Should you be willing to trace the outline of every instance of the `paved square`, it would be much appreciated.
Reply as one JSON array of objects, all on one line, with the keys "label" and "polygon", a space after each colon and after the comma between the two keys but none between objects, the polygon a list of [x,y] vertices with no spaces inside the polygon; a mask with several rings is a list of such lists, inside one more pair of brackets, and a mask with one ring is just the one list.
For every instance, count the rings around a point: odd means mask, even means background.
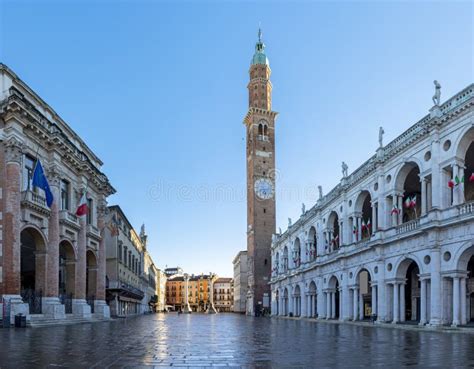
[{"label": "paved square", "polygon": [[345,324],[333,324],[281,319],[253,318],[231,314],[207,315],[203,314],[178,315],[150,315],[102,323],[29,329],[0,329],[0,368],[5,369],[60,367],[71,368],[214,367],[218,366],[254,368],[361,368],[372,367],[395,368],[406,366],[414,367],[465,368],[474,367],[474,335],[364,327]]}]

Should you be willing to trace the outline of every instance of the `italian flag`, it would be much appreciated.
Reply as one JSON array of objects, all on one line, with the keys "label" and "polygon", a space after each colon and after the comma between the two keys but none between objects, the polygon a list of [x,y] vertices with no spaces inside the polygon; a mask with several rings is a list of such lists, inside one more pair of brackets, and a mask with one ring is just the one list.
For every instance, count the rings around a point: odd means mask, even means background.
[{"label": "italian flag", "polygon": [[357,234],[358,232],[357,228],[355,225],[353,228],[353,234]]},{"label": "italian flag", "polygon": [[371,221],[369,217],[367,224],[367,229],[370,229],[371,227]]},{"label": "italian flag", "polygon": [[410,203],[410,207],[412,208],[416,207],[416,197],[415,195],[412,199],[411,197]]},{"label": "italian flag", "polygon": [[362,231],[366,230],[367,228],[367,226],[364,220],[362,220],[362,224],[361,225]]},{"label": "italian flag", "polygon": [[404,204],[406,208],[410,208],[411,206],[411,201],[410,197],[407,197]]},{"label": "italian flag", "polygon": [[76,211],[76,215],[80,217],[86,215],[88,211],[87,201],[86,196],[86,192],[83,192],[78,207]]},{"label": "italian flag", "polygon": [[394,205],[391,211],[392,216],[394,214],[399,214],[399,209],[395,206]]},{"label": "italian flag", "polygon": [[[457,176],[455,176],[455,178],[448,181],[448,187],[450,188],[454,188],[454,187],[459,185],[462,183],[464,183],[464,177],[461,178],[461,179]],[[470,182],[474,181],[474,172],[469,179]]]}]

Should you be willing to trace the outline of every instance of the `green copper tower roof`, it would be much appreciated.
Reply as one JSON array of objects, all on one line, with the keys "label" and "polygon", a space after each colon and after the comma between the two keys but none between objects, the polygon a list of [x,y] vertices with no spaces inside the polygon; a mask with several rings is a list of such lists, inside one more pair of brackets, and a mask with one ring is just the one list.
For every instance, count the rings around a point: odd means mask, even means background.
[{"label": "green copper tower roof", "polygon": [[252,59],[251,64],[252,65],[260,64],[269,65],[269,61],[265,54],[265,45],[262,40],[262,32],[260,28],[259,27],[258,36],[258,41],[256,44],[255,48],[255,52]]}]

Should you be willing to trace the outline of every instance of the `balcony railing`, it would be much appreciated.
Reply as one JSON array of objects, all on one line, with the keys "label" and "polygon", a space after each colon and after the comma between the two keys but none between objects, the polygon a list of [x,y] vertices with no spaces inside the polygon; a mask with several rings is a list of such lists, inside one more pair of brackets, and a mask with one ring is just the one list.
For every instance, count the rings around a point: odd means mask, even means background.
[{"label": "balcony railing", "polygon": [[47,205],[45,197],[41,196],[42,195],[37,194],[30,190],[27,190],[22,192],[22,203],[38,210],[49,212],[50,210]]},{"label": "balcony railing", "polygon": [[88,223],[87,228],[88,233],[90,233],[98,237],[100,237],[100,233],[99,229],[95,226],[91,224],[89,224]]},{"label": "balcony railing", "polygon": [[59,217],[60,221],[66,222],[72,224],[76,226],[79,226],[79,221],[77,216],[69,211],[70,210],[61,210],[59,213]]},{"label": "balcony railing", "polygon": [[108,289],[110,290],[114,290],[118,291],[122,295],[131,297],[139,300],[143,298],[145,294],[144,291],[141,290],[125,282],[119,281],[111,281],[110,280]]},{"label": "balcony railing", "polygon": [[397,234],[401,234],[407,232],[417,229],[419,227],[420,223],[419,219],[415,219],[402,224],[398,226],[397,225],[396,232]]},{"label": "balcony railing", "polygon": [[474,213],[474,201],[472,201],[458,206],[459,211],[459,215],[472,214]]}]

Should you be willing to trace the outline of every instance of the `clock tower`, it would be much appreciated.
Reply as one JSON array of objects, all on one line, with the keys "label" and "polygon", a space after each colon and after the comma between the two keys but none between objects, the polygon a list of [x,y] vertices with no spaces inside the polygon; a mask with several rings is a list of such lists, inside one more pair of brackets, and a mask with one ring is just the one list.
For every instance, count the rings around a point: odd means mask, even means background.
[{"label": "clock tower", "polygon": [[249,108],[244,120],[246,128],[247,189],[247,231],[248,275],[247,314],[253,315],[264,307],[269,308],[270,296],[271,258],[271,244],[276,225],[275,212],[275,120],[278,113],[272,111],[272,85],[270,81],[271,70],[268,59],[265,54],[265,46],[262,40],[262,33],[259,29],[258,38],[249,71],[250,81],[247,87],[249,94]]}]

